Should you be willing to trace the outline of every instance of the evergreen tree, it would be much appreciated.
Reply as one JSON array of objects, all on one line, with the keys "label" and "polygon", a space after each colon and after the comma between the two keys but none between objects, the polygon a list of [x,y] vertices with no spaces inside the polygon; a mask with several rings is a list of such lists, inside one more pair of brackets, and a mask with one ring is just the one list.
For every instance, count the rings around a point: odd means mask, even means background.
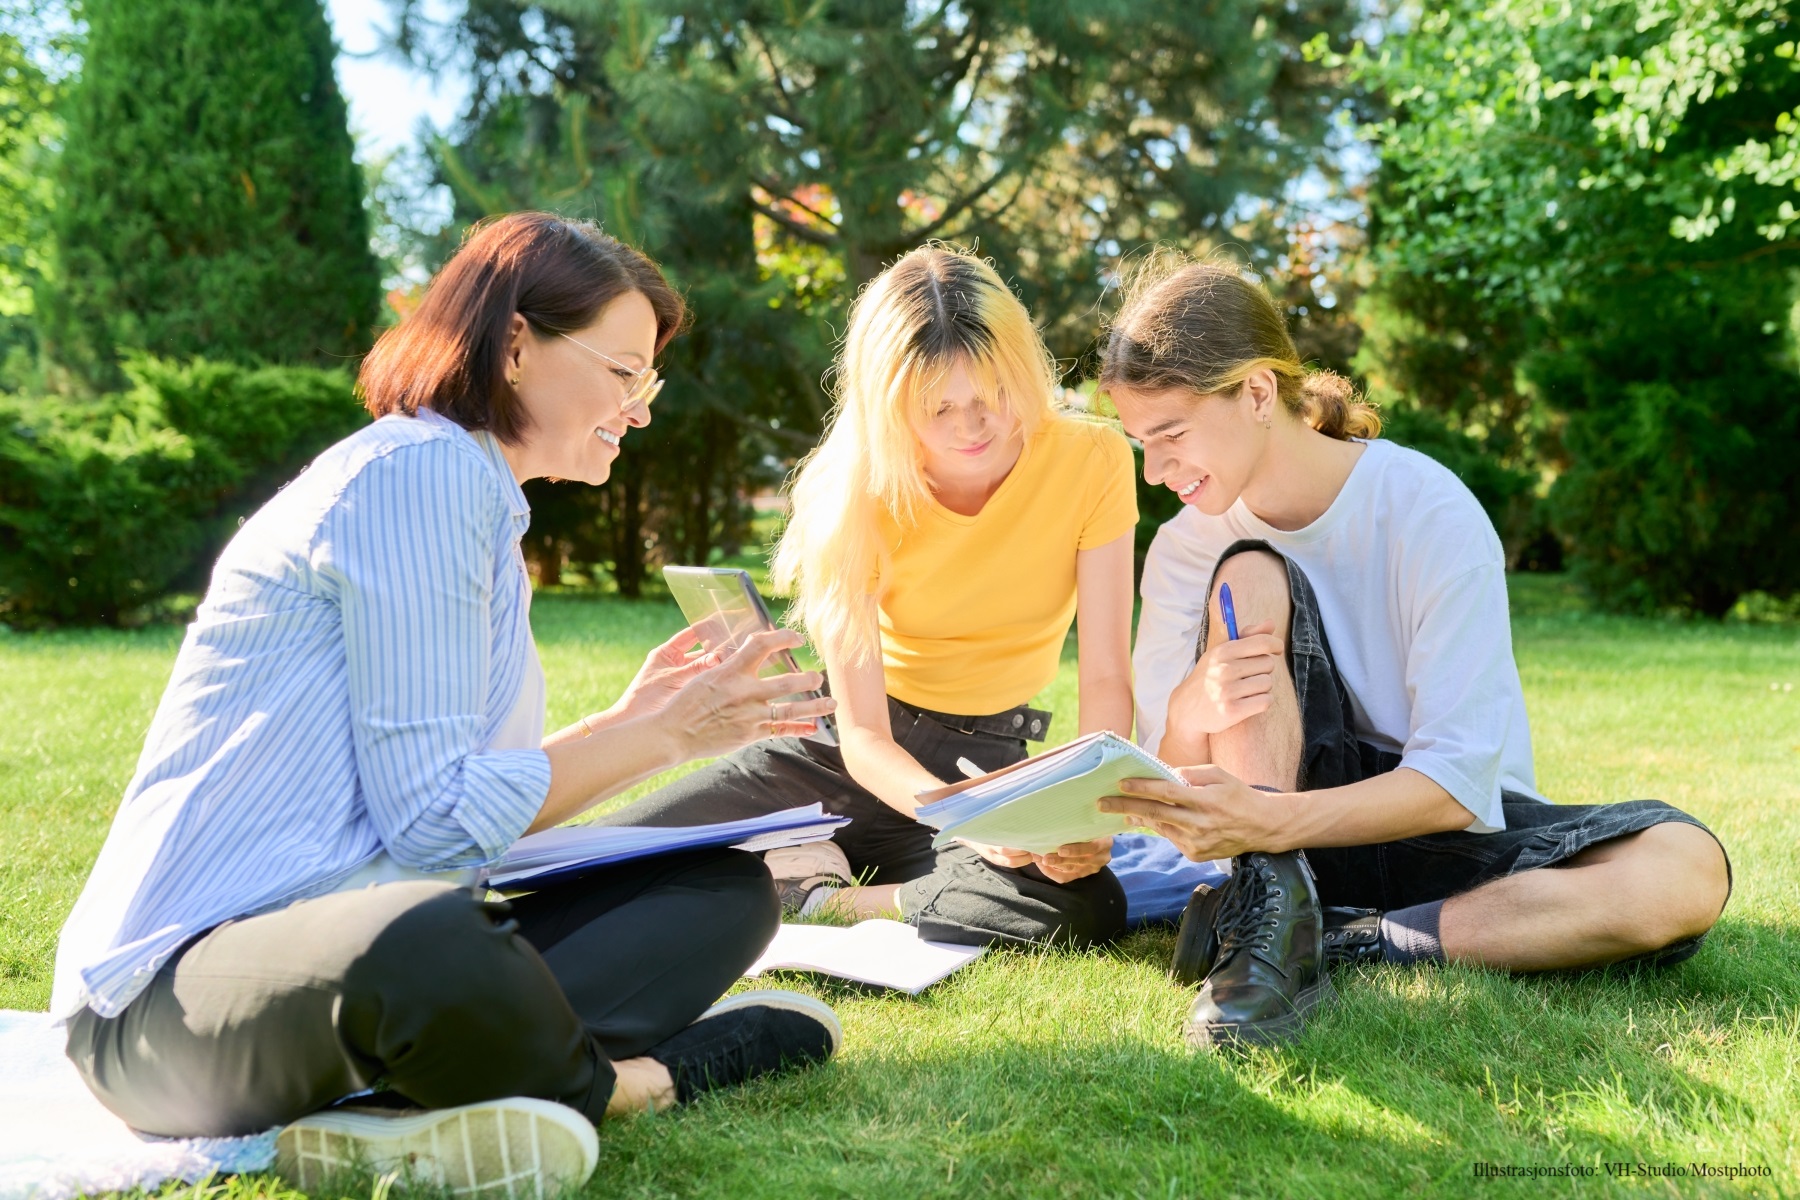
[{"label": "evergreen tree", "polygon": [[1311,167],[1330,173],[1325,134],[1346,100],[1340,78],[1305,47],[1347,46],[1357,6],[1347,0],[1227,0],[1201,7],[1175,0],[984,0],[924,6],[889,0],[786,6],[754,0],[468,0],[450,30],[436,30],[418,0],[395,0],[401,44],[423,62],[442,56],[468,64],[473,88],[463,126],[435,152],[462,219],[530,205],[593,218],[654,254],[689,293],[697,321],[668,352],[669,386],[650,429],[635,435],[608,488],[588,496],[535,490],[531,553],[551,579],[564,559],[598,554],[627,593],[658,558],[697,561],[742,535],[743,495],[814,443],[829,403],[821,382],[853,292],[906,249],[934,236],[974,245],[994,258],[1039,320],[1053,352],[1071,361],[1092,347],[1106,270],[1126,251],[1161,238],[1193,245],[1233,241],[1267,264],[1282,247],[1259,226],[1288,182]]},{"label": "evergreen tree", "polygon": [[51,353],[97,387],[118,382],[118,352],[138,348],[166,356],[329,364],[367,349],[379,302],[379,270],[369,248],[362,179],[353,158],[346,108],[332,72],[335,47],[319,0],[87,0],[82,10],[89,27],[82,74],[71,90],[56,219],[57,280],[44,308]]}]

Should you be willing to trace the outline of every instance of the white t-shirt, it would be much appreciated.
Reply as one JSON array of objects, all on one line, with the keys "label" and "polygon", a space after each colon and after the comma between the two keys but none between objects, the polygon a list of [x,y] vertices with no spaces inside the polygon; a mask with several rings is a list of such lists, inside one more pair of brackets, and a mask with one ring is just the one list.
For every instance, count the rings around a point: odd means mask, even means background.
[{"label": "white t-shirt", "polygon": [[1322,516],[1299,531],[1277,530],[1251,513],[1241,499],[1220,517],[1187,507],[1158,531],[1147,557],[1142,584],[1142,607],[1133,656],[1139,742],[1154,752],[1164,737],[1168,697],[1193,667],[1211,577],[1220,552],[1239,539],[1264,539],[1303,570],[1317,595],[1320,616],[1336,668],[1351,697],[1354,733],[1373,745],[1402,754],[1402,765],[1433,779],[1472,814],[1471,833],[1503,830],[1502,789],[1542,800],[1536,791],[1526,710],[1511,644],[1502,547],[1486,514],[1461,481],[1430,457],[1386,441],[1368,441],[1340,493]]}]

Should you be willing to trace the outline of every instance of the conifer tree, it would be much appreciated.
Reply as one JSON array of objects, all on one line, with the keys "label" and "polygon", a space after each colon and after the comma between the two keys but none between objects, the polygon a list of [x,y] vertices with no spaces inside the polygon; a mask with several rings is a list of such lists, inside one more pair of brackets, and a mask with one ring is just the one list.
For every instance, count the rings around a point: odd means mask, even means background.
[{"label": "conifer tree", "polygon": [[363,188],[333,67],[335,48],[320,0],[87,0],[82,9],[89,28],[82,73],[70,96],[56,220],[57,278],[44,304],[50,352],[95,387],[117,382],[119,353],[136,348],[164,356],[329,364],[367,349],[379,303],[379,268],[370,251]]}]

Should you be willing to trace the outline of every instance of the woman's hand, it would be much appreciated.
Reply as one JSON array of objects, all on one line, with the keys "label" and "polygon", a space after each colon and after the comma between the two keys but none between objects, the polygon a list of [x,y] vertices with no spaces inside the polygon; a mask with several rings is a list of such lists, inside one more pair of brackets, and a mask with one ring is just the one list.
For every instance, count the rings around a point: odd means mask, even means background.
[{"label": "woman's hand", "polygon": [[1035,856],[1031,852],[994,846],[962,839],[958,839],[964,845],[973,850],[986,861],[997,866],[1016,869],[1032,864]]},{"label": "woman's hand", "polygon": [[1217,638],[1171,695],[1168,710],[1168,729],[1190,736],[1195,733],[1213,735],[1267,710],[1272,702],[1274,671],[1284,669],[1281,656],[1284,648],[1271,622],[1246,626],[1238,639]]},{"label": "woman's hand", "polygon": [[686,758],[710,757],[729,753],[755,740],[770,736],[805,736],[816,731],[816,718],[834,711],[837,702],[829,696],[795,701],[778,701],[778,697],[819,689],[824,679],[818,671],[799,671],[759,680],[757,673],[772,654],[799,646],[804,640],[793,630],[772,630],[750,635],[739,648],[714,665],[675,667],[679,671],[694,670],[662,707],[656,718],[679,740]]},{"label": "woman's hand", "polygon": [[1121,781],[1119,794],[1103,797],[1097,804],[1102,811],[1121,814],[1167,838],[1192,862],[1229,857],[1253,851],[1286,851],[1285,808],[1279,796],[1255,789],[1214,765],[1180,768],[1185,785],[1158,779],[1129,779]]},{"label": "woman's hand", "polygon": [[1065,884],[1095,873],[1104,868],[1110,860],[1111,836],[1091,841],[1069,844],[1044,854],[989,845],[966,840],[961,841],[992,865],[1015,869],[1035,864],[1052,883]]},{"label": "woman's hand", "polygon": [[1032,856],[1040,871],[1053,883],[1066,884],[1096,873],[1105,868],[1110,861],[1112,838],[1108,836],[1089,841],[1067,844],[1050,853]]},{"label": "woman's hand", "polygon": [[696,675],[723,662],[723,654],[702,649],[689,650],[702,640],[700,626],[688,626],[649,653],[639,671],[613,706],[600,716],[616,720],[629,720],[647,716],[662,710]]}]

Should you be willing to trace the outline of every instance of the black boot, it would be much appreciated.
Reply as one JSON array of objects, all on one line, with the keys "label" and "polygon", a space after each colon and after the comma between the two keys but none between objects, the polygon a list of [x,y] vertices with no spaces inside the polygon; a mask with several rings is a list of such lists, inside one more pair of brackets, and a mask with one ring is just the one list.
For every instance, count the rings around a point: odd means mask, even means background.
[{"label": "black boot", "polygon": [[1218,939],[1214,924],[1217,911],[1225,890],[1202,884],[1197,887],[1184,908],[1169,971],[1170,978],[1181,986],[1197,986],[1211,970],[1218,948]]},{"label": "black boot", "polygon": [[1311,874],[1301,851],[1274,854],[1258,852],[1238,857],[1233,875],[1223,889],[1214,925],[1218,939],[1217,955],[1190,1013],[1185,1033],[1191,1046],[1205,1048],[1232,1042],[1270,1044],[1297,1037],[1310,1010],[1334,995],[1323,965],[1321,910]]},{"label": "black boot", "polygon": [[1327,967],[1335,969],[1341,966],[1380,962],[1384,960],[1380,929],[1380,911],[1372,908],[1326,907],[1323,911],[1323,936],[1324,956]]}]

